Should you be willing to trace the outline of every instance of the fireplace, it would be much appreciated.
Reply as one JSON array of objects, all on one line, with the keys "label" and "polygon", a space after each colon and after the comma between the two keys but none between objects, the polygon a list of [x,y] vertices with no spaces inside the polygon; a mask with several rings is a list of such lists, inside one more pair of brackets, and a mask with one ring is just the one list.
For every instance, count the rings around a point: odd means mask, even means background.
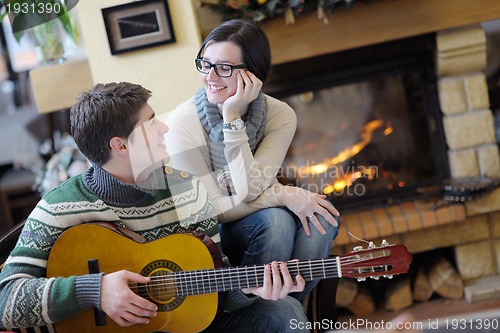
[{"label": "fireplace", "polygon": [[314,192],[327,194],[339,209],[419,198],[427,192],[421,189],[441,184],[449,175],[448,159],[436,89],[435,65],[433,60],[435,37],[431,34],[283,64],[274,66],[272,78],[266,86],[266,92],[288,103],[297,112],[298,124],[297,131],[282,168],[281,181],[286,184],[292,184],[306,188]]},{"label": "fireplace", "polygon": [[[346,254],[357,246],[366,246],[368,240],[379,246],[384,238],[391,244],[402,243],[414,254],[446,249],[454,252],[456,269],[465,283],[463,293],[469,303],[497,296],[497,290],[487,290],[491,279],[498,285],[500,268],[500,187],[481,197],[465,202],[446,201],[439,192],[424,192],[435,185],[440,189],[445,179],[500,178],[500,154],[495,139],[493,122],[484,74],[486,47],[484,32],[479,25],[471,25],[354,49],[274,64],[271,80],[265,84],[265,92],[289,103],[298,112],[298,129],[281,174],[283,183],[291,183],[324,193],[330,183],[344,176],[337,188],[346,190],[360,184],[367,190],[363,195],[328,194],[342,215],[342,226],[332,248],[332,254]],[[405,307],[413,302],[411,294],[413,274],[402,277],[401,290],[409,302],[398,302],[398,307]],[[365,288],[346,306],[350,309],[361,302],[364,308],[370,298],[370,288]],[[325,178],[332,173],[334,179]]]},{"label": "fireplace", "polygon": [[[500,187],[479,198],[464,202],[448,202],[438,195],[423,195],[419,190],[433,183],[439,185],[447,178],[454,180],[485,177],[500,178],[500,156],[494,133],[494,128],[484,71],[486,64],[486,41],[484,31],[478,23],[499,17],[496,1],[444,1],[447,5],[432,0],[418,1],[403,0],[394,2],[379,1],[336,16],[334,24],[324,25],[314,17],[305,17],[293,27],[285,27],[282,22],[268,22],[264,26],[270,39],[273,56],[273,74],[264,87],[266,93],[291,103],[312,105],[321,94],[340,94],[337,89],[357,89],[349,86],[383,85],[392,81],[408,83],[424,96],[418,102],[401,87],[410,111],[405,113],[414,116],[420,103],[425,111],[416,118],[425,116],[431,144],[430,153],[434,158],[428,170],[433,170],[423,182],[401,188],[396,196],[381,192],[347,199],[331,196],[342,215],[342,226],[332,248],[332,254],[347,254],[357,246],[366,246],[368,240],[379,246],[384,238],[392,244],[402,243],[414,254],[445,249],[453,249],[457,271],[467,285],[463,290],[467,301],[474,302],[498,295],[497,289],[489,291],[490,279],[494,279],[497,286],[500,281]],[[370,143],[364,146],[363,152],[369,151],[377,140],[389,140],[390,135],[382,136],[387,126],[382,125],[373,131]],[[362,141],[360,135],[362,127],[376,119],[387,120],[382,117],[352,120],[360,122],[353,145]],[[284,182],[298,182],[297,172],[285,173],[295,168],[284,168],[282,173]],[[358,154],[341,163],[365,165]],[[366,304],[366,292],[351,300],[353,304]],[[301,135],[302,128],[309,120],[299,119],[297,137]],[[299,164],[295,153],[286,159],[304,168],[308,165]],[[344,150],[342,145],[326,157],[334,157]],[[404,284],[403,292],[411,294],[411,284]],[[324,161],[314,156],[314,165]],[[332,139],[332,145],[322,144],[327,148],[338,143]],[[314,122],[325,122],[326,116]],[[318,138],[312,145],[321,145]],[[418,88],[422,85],[423,93]]]}]

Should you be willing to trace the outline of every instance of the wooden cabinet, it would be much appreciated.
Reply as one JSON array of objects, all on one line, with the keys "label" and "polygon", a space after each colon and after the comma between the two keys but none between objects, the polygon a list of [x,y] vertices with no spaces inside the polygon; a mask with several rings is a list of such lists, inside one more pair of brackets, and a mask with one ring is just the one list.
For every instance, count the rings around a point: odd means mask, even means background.
[{"label": "wooden cabinet", "polygon": [[81,90],[92,88],[93,82],[90,67],[87,59],[79,59],[77,60],[69,60],[61,64],[38,68],[30,71],[30,76],[35,102],[39,113],[49,113],[70,108],[76,102],[76,97]]}]

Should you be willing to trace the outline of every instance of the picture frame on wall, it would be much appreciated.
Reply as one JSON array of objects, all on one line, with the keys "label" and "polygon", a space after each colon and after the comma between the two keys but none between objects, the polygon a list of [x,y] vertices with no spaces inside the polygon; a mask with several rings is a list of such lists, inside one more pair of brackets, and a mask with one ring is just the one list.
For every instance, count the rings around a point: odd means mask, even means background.
[{"label": "picture frame on wall", "polygon": [[176,42],[167,0],[142,0],[106,8],[102,8],[102,13],[104,21],[111,53],[113,55],[165,44]]}]

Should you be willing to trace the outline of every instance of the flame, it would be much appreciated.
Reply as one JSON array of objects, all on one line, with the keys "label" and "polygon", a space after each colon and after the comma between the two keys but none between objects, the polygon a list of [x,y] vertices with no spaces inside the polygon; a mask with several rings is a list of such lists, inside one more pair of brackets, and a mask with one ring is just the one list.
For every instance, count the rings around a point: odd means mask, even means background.
[{"label": "flame", "polygon": [[323,189],[323,194],[329,194],[335,191],[339,193],[343,191],[343,189],[347,187],[352,185],[355,181],[361,178],[366,178],[371,181],[376,176],[377,172],[377,167],[368,167],[362,172],[358,170],[353,172],[348,172],[342,177],[337,179],[331,184],[326,185]]},{"label": "flame", "polygon": [[[372,135],[375,130],[383,126],[383,121],[377,119],[370,122],[364,125],[360,137],[361,141],[357,143],[350,147],[344,149],[340,153],[333,157],[325,160],[321,163],[301,168],[300,172],[309,175],[317,175],[325,172],[332,167],[341,163],[351,158],[356,155],[362,150],[370,143],[372,139]],[[391,129],[390,132],[392,132],[392,127],[387,127]],[[389,133],[385,135],[389,135]]]},{"label": "flame", "polygon": [[386,136],[390,135],[394,131],[393,127],[389,125],[389,126],[384,129],[383,134]]},{"label": "flame", "polygon": [[[341,163],[355,156],[360,152],[371,142],[374,131],[384,126],[384,122],[378,119],[369,122],[363,126],[360,136],[360,141],[352,146],[344,149],[334,157],[326,159],[321,163],[300,167],[300,173],[303,175],[316,175],[324,173]],[[352,185],[357,180],[361,178],[367,178],[368,180],[372,180],[378,175],[378,168],[370,166],[362,169],[362,171],[358,170],[343,173],[332,182],[323,188],[323,194],[329,194],[335,191],[339,193],[343,191],[343,189]],[[386,126],[383,130],[383,134],[387,136],[393,133],[394,129],[390,124],[386,124]],[[404,182],[401,182],[397,185],[401,187],[405,186]],[[297,166],[291,165],[290,168],[297,170]]]}]

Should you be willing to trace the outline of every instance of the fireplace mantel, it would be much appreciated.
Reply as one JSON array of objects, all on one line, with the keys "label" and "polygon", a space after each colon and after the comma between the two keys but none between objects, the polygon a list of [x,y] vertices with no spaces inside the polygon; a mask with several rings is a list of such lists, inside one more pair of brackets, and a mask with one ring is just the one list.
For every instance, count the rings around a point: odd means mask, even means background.
[{"label": "fireplace mantel", "polygon": [[270,41],[273,57],[273,64],[280,64],[322,55],[385,42],[458,27],[465,26],[500,18],[500,1],[496,0],[378,0],[365,3],[361,1],[356,2],[353,9],[339,9],[336,13],[329,15],[329,24],[325,24],[317,18],[316,14],[302,14],[296,17],[295,25],[286,26],[283,19],[275,19],[266,22],[262,25]]}]

